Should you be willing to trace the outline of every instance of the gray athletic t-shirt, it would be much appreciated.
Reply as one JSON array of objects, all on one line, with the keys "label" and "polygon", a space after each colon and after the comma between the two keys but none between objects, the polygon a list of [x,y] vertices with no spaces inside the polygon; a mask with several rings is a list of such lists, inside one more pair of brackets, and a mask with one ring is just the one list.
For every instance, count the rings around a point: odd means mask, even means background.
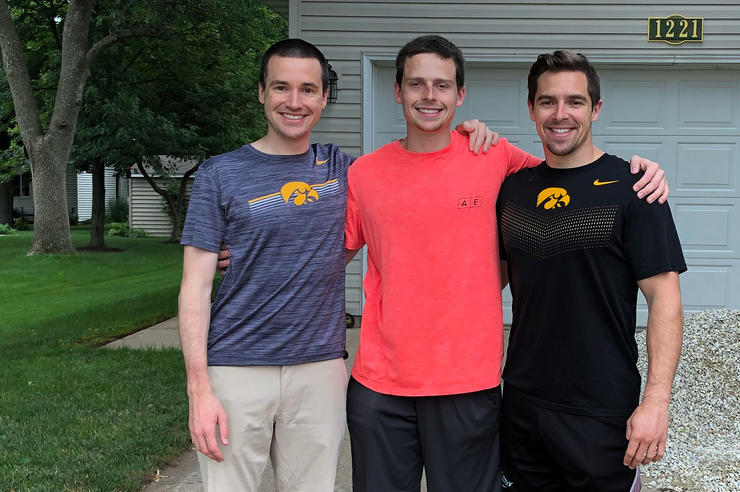
[{"label": "gray athletic t-shirt", "polygon": [[305,154],[284,156],[264,154],[248,144],[234,151],[210,158],[200,166],[194,184],[180,244],[217,252],[224,241],[232,255],[230,267],[219,285],[212,307],[208,343],[208,365],[285,365],[319,361],[341,357],[345,351],[344,258],[344,227],[346,207],[347,169],[354,158],[344,153],[334,144],[313,144]]}]

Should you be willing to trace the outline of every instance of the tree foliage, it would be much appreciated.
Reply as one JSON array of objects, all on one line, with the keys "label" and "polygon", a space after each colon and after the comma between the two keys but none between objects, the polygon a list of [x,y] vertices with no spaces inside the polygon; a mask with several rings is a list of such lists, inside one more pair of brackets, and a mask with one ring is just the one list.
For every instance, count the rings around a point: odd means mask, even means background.
[{"label": "tree foliage", "polygon": [[[72,150],[72,142],[79,127],[74,157],[81,167],[113,165],[121,169],[160,154],[197,158],[226,150],[260,133],[260,111],[256,104],[255,62],[267,44],[285,35],[285,21],[256,0],[200,0],[196,2],[176,2],[165,0],[0,0],[0,46],[15,108],[16,120],[30,159],[33,178],[36,224],[31,252],[70,252],[69,229],[61,225],[64,191],[63,175]],[[166,174],[167,169],[158,169],[156,159],[152,160],[157,173]]]}]

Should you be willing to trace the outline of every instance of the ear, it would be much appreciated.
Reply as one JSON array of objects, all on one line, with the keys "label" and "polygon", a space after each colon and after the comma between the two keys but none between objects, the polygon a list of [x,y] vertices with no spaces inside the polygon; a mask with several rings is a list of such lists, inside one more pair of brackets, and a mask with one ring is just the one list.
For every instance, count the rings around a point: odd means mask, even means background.
[{"label": "ear", "polygon": [[602,100],[599,100],[597,104],[593,107],[592,111],[591,120],[593,122],[597,120],[600,114],[600,112],[602,105]]},{"label": "ear", "polygon": [[535,121],[535,119],[534,108],[532,103],[528,98],[527,103],[527,104],[529,112],[529,116],[531,121]]},{"label": "ear", "polygon": [[262,84],[260,83],[258,83],[258,99],[261,104],[263,104],[265,103],[264,92],[264,88]]},{"label": "ear", "polygon": [[400,91],[401,90],[399,85],[396,81],[394,84],[394,94],[397,104],[402,104],[402,101]]},{"label": "ear", "polygon": [[463,103],[466,94],[466,90],[465,86],[462,86],[462,87],[458,89],[458,100],[456,104],[457,107],[460,107]]},{"label": "ear", "polygon": [[326,108],[328,100],[328,89],[327,89],[323,91],[322,110]]}]

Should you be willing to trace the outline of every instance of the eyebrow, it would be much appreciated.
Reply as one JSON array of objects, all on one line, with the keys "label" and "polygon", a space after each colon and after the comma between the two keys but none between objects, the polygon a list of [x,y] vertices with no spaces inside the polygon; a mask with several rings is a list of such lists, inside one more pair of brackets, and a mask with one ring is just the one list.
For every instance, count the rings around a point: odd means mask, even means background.
[{"label": "eyebrow", "polygon": [[[441,82],[450,83],[454,83],[453,79],[439,78],[437,78],[432,80],[434,81],[432,82],[437,83]],[[422,77],[409,77],[405,80],[409,82],[412,81],[418,81],[422,82],[427,80],[426,78]]]},{"label": "eyebrow", "polygon": [[[269,86],[282,85],[289,85],[291,84],[287,81],[277,80],[273,80],[268,84]],[[303,82],[302,84],[301,82],[301,87],[311,87],[316,88],[320,87],[316,83],[312,82]]]},{"label": "eyebrow", "polygon": [[[589,100],[584,96],[579,94],[573,94],[575,95],[570,95],[566,96],[567,101],[568,100],[572,100],[587,101]],[[547,94],[542,94],[536,98],[536,101],[540,101],[544,99],[548,99],[547,100],[556,98],[556,96]]]}]

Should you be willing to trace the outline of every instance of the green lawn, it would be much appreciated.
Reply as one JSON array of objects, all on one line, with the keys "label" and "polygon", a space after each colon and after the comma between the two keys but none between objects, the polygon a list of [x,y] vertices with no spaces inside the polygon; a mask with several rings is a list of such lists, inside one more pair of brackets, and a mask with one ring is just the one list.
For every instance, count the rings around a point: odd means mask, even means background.
[{"label": "green lawn", "polygon": [[[0,445],[0,490],[87,491],[138,490],[157,469],[188,447],[187,406],[183,365],[180,351],[104,350],[96,345],[175,315],[177,294],[181,272],[181,247],[154,239],[106,238],[107,246],[121,248],[123,252],[92,253],[82,252],[74,256],[24,256],[31,243],[31,232],[22,232],[0,237]],[[76,228],[72,235],[76,246],[86,246],[89,232],[84,228]]]}]

